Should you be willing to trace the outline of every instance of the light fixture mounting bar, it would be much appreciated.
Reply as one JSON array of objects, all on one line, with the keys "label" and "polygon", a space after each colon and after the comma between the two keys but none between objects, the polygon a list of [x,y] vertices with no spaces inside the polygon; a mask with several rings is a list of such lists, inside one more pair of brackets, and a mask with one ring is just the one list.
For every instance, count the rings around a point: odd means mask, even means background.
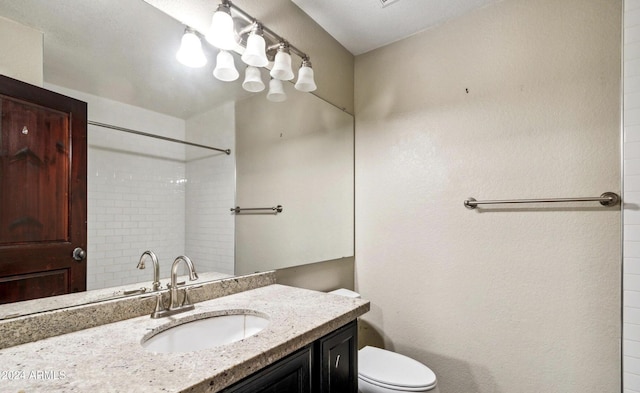
[{"label": "light fixture mounting bar", "polygon": [[226,4],[232,9],[247,22],[251,24],[256,23],[260,23],[264,34],[268,35],[275,42],[280,42],[287,41],[289,46],[290,51],[292,52],[302,59],[307,59],[310,57],[279,35],[260,22],[255,18],[237,6],[229,0],[222,0],[223,4]]}]

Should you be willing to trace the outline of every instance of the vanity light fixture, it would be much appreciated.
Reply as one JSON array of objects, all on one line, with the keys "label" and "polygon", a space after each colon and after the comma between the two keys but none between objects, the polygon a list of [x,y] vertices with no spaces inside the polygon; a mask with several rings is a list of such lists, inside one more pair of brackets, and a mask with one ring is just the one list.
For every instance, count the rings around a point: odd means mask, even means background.
[{"label": "vanity light fixture", "polygon": [[274,63],[273,67],[270,72],[271,77],[279,80],[286,81],[294,79],[294,74],[292,69],[291,62],[292,62],[290,53],[289,44],[285,41],[278,44],[277,52],[274,59]]},{"label": "vanity light fixture", "polygon": [[210,28],[205,37],[207,41],[217,48],[224,50],[231,50],[235,49],[237,45],[234,28],[234,23],[231,14],[229,1],[223,1],[214,13],[212,18],[212,22]]},{"label": "vanity light fixture", "polygon": [[272,78],[269,83],[269,91],[267,95],[267,100],[274,102],[281,102],[286,101],[287,97],[283,87],[282,81],[278,79]]},{"label": "vanity light fixture", "polygon": [[245,78],[242,85],[243,89],[250,92],[259,92],[265,89],[265,85],[262,80],[261,75],[260,69],[253,66],[247,66],[245,73]]},{"label": "vanity light fixture", "polygon": [[232,54],[225,50],[221,50],[218,54],[216,58],[216,66],[212,74],[219,80],[227,82],[234,81],[239,77],[239,73],[235,66],[234,59]]},{"label": "vanity light fixture", "polygon": [[263,34],[263,28],[258,22],[254,22],[252,26],[251,31],[247,39],[246,48],[241,57],[242,61],[248,65],[258,67],[263,67],[268,65],[269,61],[266,54],[266,43]]},{"label": "vanity light fixture", "polygon": [[[249,92],[259,92],[265,89],[265,83],[262,81],[260,67],[265,67],[270,70],[269,75],[273,78],[269,83],[270,87],[267,99],[278,102],[287,99],[281,81],[291,81],[296,77],[292,68],[292,53],[302,60],[297,81],[294,86],[298,91],[311,92],[317,89],[309,56],[228,0],[222,0],[213,15],[211,26],[206,35],[206,41],[220,50],[216,58],[217,62],[213,74],[217,79],[228,82],[236,80],[239,75],[234,63],[231,51],[241,54],[241,59],[247,66],[242,87]],[[178,52],[177,57],[181,62],[191,67],[200,67],[207,63],[203,52],[200,38],[201,34],[188,27],[182,40],[183,44]]]},{"label": "vanity light fixture", "polygon": [[303,92],[311,92],[317,89],[314,79],[314,72],[309,58],[303,58],[301,66],[298,73],[298,79],[295,85],[296,89]]},{"label": "vanity light fixture", "polygon": [[206,56],[204,54],[200,38],[194,29],[187,27],[183,35],[180,48],[176,54],[177,60],[188,67],[197,68],[203,67],[207,62]]}]

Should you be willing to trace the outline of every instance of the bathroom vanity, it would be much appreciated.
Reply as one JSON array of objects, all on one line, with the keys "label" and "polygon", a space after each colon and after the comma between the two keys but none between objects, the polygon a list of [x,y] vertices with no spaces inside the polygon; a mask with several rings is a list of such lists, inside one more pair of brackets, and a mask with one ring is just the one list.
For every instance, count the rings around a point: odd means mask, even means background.
[{"label": "bathroom vanity", "polygon": [[355,320],[341,328],[271,365],[229,388],[224,390],[225,393],[258,393],[267,392],[290,393],[338,393],[357,392],[357,324]]},{"label": "bathroom vanity", "polygon": [[[165,318],[153,319],[145,315],[32,342],[1,349],[2,367],[0,385],[4,391],[125,392],[311,392],[357,392],[357,333],[356,318],[369,310],[368,301],[274,284],[196,303],[195,310]],[[181,347],[163,354],[151,351],[141,345],[149,338],[193,320],[250,312],[269,321],[259,332],[238,341],[205,349],[180,352]],[[197,337],[205,342],[208,337]]]}]

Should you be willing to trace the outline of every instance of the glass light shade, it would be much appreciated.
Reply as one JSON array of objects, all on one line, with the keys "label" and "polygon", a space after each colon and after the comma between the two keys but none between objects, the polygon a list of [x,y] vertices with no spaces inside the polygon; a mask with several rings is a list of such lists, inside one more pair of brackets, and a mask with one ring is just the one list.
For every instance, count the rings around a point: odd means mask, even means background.
[{"label": "glass light shade", "polygon": [[284,102],[287,98],[286,94],[284,91],[282,81],[277,79],[271,79],[269,83],[269,91],[267,95],[267,100],[274,102]]},{"label": "glass light shade", "polygon": [[239,73],[235,67],[233,55],[225,50],[221,50],[217,55],[217,59],[216,66],[212,74],[219,80],[227,82],[236,80],[239,76]]},{"label": "glass light shade", "polygon": [[221,4],[216,12],[213,14],[211,26],[205,38],[209,43],[218,48],[224,50],[232,50],[237,46],[234,29],[234,22],[227,8],[226,8]]},{"label": "glass light shade", "polygon": [[199,37],[194,33],[190,31],[186,31],[183,35],[181,45],[176,55],[177,60],[183,64],[190,67],[197,68],[202,67],[206,64],[207,60],[202,49],[202,45]]},{"label": "glass light shade", "polygon": [[241,57],[242,61],[248,65],[256,67],[263,67],[267,65],[268,61],[265,50],[266,50],[266,44],[264,39],[262,36],[252,32],[249,36],[247,40],[246,50]]},{"label": "glass light shade", "polygon": [[311,66],[303,64],[299,70],[298,74],[298,78],[295,87],[296,89],[303,92],[309,92],[316,91],[317,87],[314,80],[314,74],[313,70]]},{"label": "glass light shade", "polygon": [[274,65],[270,73],[273,78],[286,81],[293,79],[294,75],[291,64],[291,55],[285,51],[279,49],[275,56]]},{"label": "glass light shade", "polygon": [[260,71],[258,68],[251,66],[247,66],[245,73],[245,78],[243,82],[242,86],[246,91],[253,92],[259,92],[265,89],[265,85],[262,80]]}]

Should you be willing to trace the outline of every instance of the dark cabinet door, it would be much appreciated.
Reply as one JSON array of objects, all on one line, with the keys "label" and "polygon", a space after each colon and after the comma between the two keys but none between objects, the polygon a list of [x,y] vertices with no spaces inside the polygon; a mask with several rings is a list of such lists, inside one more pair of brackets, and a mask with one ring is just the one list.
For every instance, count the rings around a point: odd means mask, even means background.
[{"label": "dark cabinet door", "polygon": [[357,393],[357,322],[353,321],[347,325],[324,337],[316,343],[318,347],[316,351],[318,360],[321,363],[318,387],[318,392],[323,393]]},{"label": "dark cabinet door", "polygon": [[0,75],[0,304],[4,303],[86,290],[86,263],[73,259],[73,250],[78,247],[86,251],[86,160],[87,108],[86,103]]},{"label": "dark cabinet door", "polygon": [[357,321],[353,321],[293,354],[271,365],[223,391],[223,393],[357,393]]},{"label": "dark cabinet door", "polygon": [[311,378],[311,368],[312,354],[311,347],[309,346],[271,365],[233,386],[224,390],[223,393],[312,393]]}]

